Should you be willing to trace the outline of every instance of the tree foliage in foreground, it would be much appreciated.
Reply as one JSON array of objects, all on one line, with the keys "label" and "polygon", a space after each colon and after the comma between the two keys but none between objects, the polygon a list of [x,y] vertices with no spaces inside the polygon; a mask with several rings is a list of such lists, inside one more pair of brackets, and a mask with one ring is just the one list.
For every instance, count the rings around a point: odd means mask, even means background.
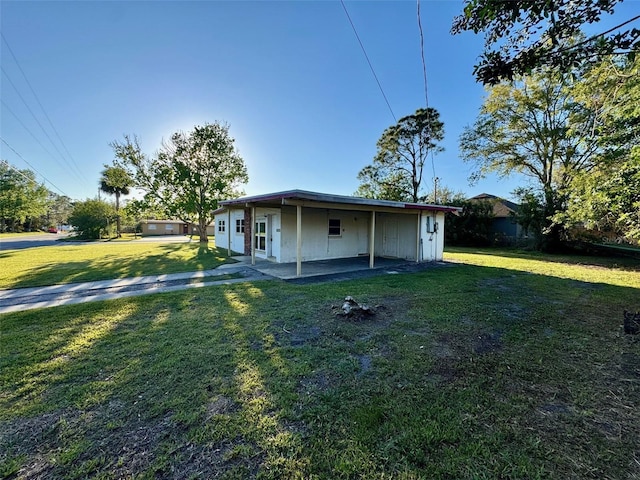
[{"label": "tree foliage in foreground", "polygon": [[95,199],[76,203],[69,218],[69,223],[74,227],[79,238],[88,239],[100,239],[103,233],[106,232],[109,226],[116,219],[116,213],[114,208],[110,203]]},{"label": "tree foliage in foreground", "polygon": [[581,29],[584,25],[597,23],[603,15],[614,13],[615,5],[623,0],[557,0],[553,1],[531,0],[466,0],[463,13],[454,19],[452,33],[456,34],[465,31],[485,34],[485,49],[474,69],[475,78],[484,84],[494,85],[504,80],[511,80],[521,75],[530,73],[537,67],[548,66],[564,73],[569,72],[579,65],[604,59],[613,54],[625,52],[632,55],[640,50],[640,29],[630,27],[629,23],[639,20],[640,16],[622,20],[618,28],[600,32],[588,38],[575,42],[571,40],[581,35]]},{"label": "tree foliage in foreground", "polygon": [[424,197],[421,192],[425,166],[430,154],[434,154],[444,150],[437,143],[444,139],[444,124],[440,121],[438,111],[432,108],[417,109],[414,114],[403,117],[394,125],[387,128],[377,142],[377,151],[372,164],[365,167],[359,172],[358,177],[360,184],[354,195],[361,197],[413,202],[420,202]]},{"label": "tree foliage in foreground", "polygon": [[25,221],[31,224],[40,217],[45,215],[47,211],[48,190],[36,181],[35,173],[29,170],[20,170],[13,167],[3,160],[0,164],[0,218],[2,222],[0,226],[0,232],[9,231],[13,232],[20,231]]},{"label": "tree foliage in foreground", "polygon": [[213,212],[217,207],[220,200],[237,197],[240,185],[248,181],[248,174],[243,160],[237,151],[227,125],[216,122],[195,127],[191,132],[177,132],[172,135],[169,141],[164,143],[157,154],[152,159],[143,154],[136,137],[125,136],[124,142],[112,142],[116,158],[120,165],[130,170],[136,186],[145,192],[144,201],[148,208],[161,208],[169,218],[177,218],[187,223],[197,223],[201,242],[208,242],[206,227],[214,220]]},{"label": "tree foliage in foreground", "polygon": [[570,192],[568,210],[563,218],[567,223],[579,224],[618,237],[624,237],[629,241],[640,242],[640,57],[631,61],[624,59],[610,59],[589,71],[574,89],[574,95],[591,108],[599,112],[596,125],[600,145],[603,150],[601,161],[592,169],[578,174]]}]

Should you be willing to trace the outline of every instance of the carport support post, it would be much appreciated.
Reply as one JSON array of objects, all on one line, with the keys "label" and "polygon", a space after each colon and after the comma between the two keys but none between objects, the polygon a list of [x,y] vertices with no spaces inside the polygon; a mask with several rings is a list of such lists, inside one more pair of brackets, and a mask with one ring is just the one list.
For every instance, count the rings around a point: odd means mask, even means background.
[{"label": "carport support post", "polygon": [[255,266],[255,234],[257,233],[252,230],[255,228],[255,208],[253,205],[251,208],[251,225],[250,223],[251,231],[250,229],[251,237],[251,264]]},{"label": "carport support post", "polygon": [[417,236],[416,240],[417,244],[416,251],[416,263],[420,263],[420,255],[421,247],[420,243],[421,237],[421,219],[422,215],[421,211],[418,212],[417,221]]},{"label": "carport support post", "polygon": [[302,211],[302,206],[297,204],[296,209],[296,216],[297,224],[296,228],[297,236],[296,241],[297,239],[296,252],[296,276],[301,276],[301,260],[302,240],[301,233],[302,223],[301,219]]},{"label": "carport support post", "polygon": [[228,240],[228,257],[232,256],[231,255],[231,220],[230,209],[229,207],[227,216],[228,222],[227,232]]},{"label": "carport support post", "polygon": [[369,267],[374,269],[374,258],[375,236],[375,224],[376,212],[372,210],[371,215],[370,229],[369,242],[369,252],[370,250]]}]

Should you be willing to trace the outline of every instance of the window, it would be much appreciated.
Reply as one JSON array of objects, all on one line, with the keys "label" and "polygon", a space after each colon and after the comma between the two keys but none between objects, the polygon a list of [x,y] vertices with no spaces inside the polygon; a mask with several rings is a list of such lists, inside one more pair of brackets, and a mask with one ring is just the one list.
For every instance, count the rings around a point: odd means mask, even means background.
[{"label": "window", "polygon": [[156,230],[157,228],[156,224],[148,224],[148,230]]},{"label": "window", "polygon": [[341,236],[342,229],[341,226],[341,220],[339,219],[329,219],[328,230],[328,235],[331,236]]},{"label": "window", "polygon": [[226,231],[225,226],[225,221],[223,220],[219,220],[218,223],[218,232],[223,233]]},{"label": "window", "polygon": [[173,229],[173,225],[169,224],[165,225],[165,227],[166,232],[167,231],[171,231],[172,233]]},{"label": "window", "polygon": [[236,219],[236,234],[244,234],[245,228],[245,220],[243,219]]}]

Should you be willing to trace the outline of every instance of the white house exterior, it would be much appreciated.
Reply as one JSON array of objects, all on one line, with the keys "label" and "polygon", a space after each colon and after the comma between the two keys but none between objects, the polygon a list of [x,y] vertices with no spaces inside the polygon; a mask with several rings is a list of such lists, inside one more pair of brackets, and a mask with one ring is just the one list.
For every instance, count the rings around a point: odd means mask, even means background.
[{"label": "white house exterior", "polygon": [[442,260],[444,241],[444,216],[446,212],[457,212],[460,208],[454,207],[367,199],[296,190],[246,197],[220,202],[220,208],[215,212],[215,227],[216,245],[234,252],[251,255],[254,262],[257,257],[280,263],[296,262],[298,276],[301,272],[301,263],[307,261],[364,256],[370,257],[370,267],[374,267],[375,257],[394,257],[418,262]]}]

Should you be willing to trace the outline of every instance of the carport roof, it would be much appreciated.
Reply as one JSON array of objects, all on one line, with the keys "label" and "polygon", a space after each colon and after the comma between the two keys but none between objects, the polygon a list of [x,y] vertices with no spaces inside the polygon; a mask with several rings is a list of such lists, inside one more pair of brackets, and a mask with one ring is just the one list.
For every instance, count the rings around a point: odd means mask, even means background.
[{"label": "carport roof", "polygon": [[287,191],[244,197],[222,201],[219,204],[222,208],[213,213],[218,213],[228,207],[237,206],[235,207],[264,206],[272,206],[288,204],[293,204],[289,202],[304,202],[310,206],[314,203],[350,205],[374,209],[375,211],[375,207],[408,210],[425,210],[445,212],[458,212],[462,209],[458,207],[418,203],[412,203],[373,199],[329,194],[300,190],[290,190]]}]

